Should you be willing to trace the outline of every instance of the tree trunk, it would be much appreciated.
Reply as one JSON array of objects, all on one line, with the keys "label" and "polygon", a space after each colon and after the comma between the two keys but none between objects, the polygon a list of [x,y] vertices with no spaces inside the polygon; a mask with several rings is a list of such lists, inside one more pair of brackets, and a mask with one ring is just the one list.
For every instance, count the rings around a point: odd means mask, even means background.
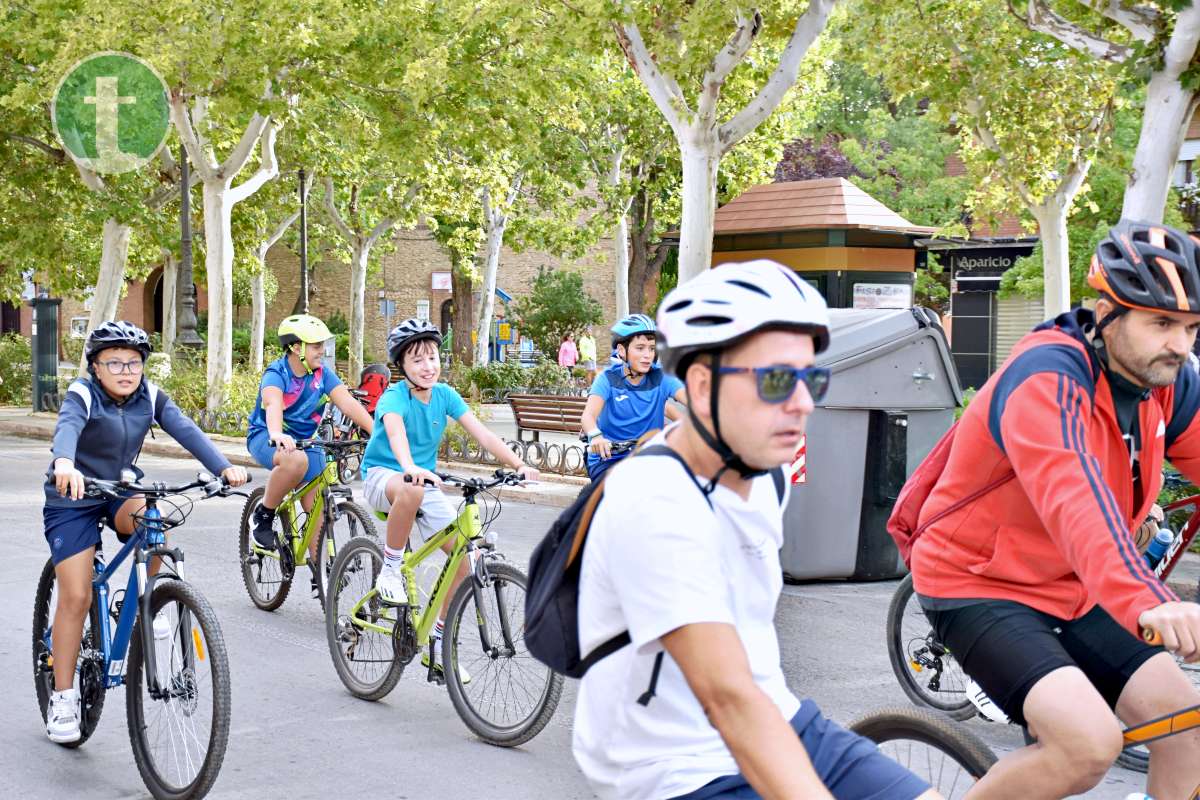
[{"label": "tree trunk", "polygon": [[682,194],[682,217],[680,231],[679,262],[679,283],[683,284],[711,267],[713,242],[713,230],[716,207],[716,187],[720,159],[718,142],[714,141],[708,142],[680,144],[683,169]]},{"label": "tree trunk", "polygon": [[470,340],[470,332],[473,328],[472,307],[472,297],[473,289],[469,271],[456,263],[451,269],[452,301],[452,322],[454,334],[452,343],[454,359],[458,364],[467,365],[473,364],[473,351]]},{"label": "tree trunk", "polygon": [[1182,87],[1177,76],[1172,76],[1163,71],[1156,71],[1149,82],[1141,131],[1123,203],[1122,218],[1162,223],[1172,176],[1184,136],[1192,114],[1195,92]]},{"label": "tree trunk", "polygon": [[206,409],[210,412],[218,411],[226,400],[227,389],[232,377],[232,269],[234,252],[231,229],[231,203],[228,196],[229,182],[225,180],[205,181],[203,189],[208,297],[207,379]]},{"label": "tree trunk", "polygon": [[478,340],[475,350],[476,357],[475,364],[486,365],[489,361],[489,336],[492,324],[499,263],[504,234],[507,222],[507,215],[497,212],[489,216],[486,255],[481,293],[480,311],[477,330]]},{"label": "tree trunk", "polygon": [[265,321],[266,314],[264,281],[265,263],[260,260],[259,271],[252,276],[251,283],[252,307],[250,357],[252,374],[258,374],[263,371],[264,353]]},{"label": "tree trunk", "polygon": [[[629,234],[628,217],[630,200],[626,200],[622,203],[613,237],[614,257],[614,278],[616,315],[619,320],[629,314]],[[621,184],[624,147],[618,147],[613,156],[607,182],[615,189]]]},{"label": "tree trunk", "polygon": [[365,299],[365,281],[371,244],[359,238],[352,246],[350,286],[349,352],[348,379],[351,386],[357,386],[360,379],[363,361],[365,313],[364,307]]},{"label": "tree trunk", "polygon": [[1044,285],[1044,317],[1050,319],[1069,310],[1071,306],[1070,287],[1070,265],[1069,260],[1067,220],[1070,201],[1064,203],[1052,196],[1039,206],[1031,209],[1039,224],[1043,255]]},{"label": "tree trunk", "polygon": [[168,249],[163,249],[164,263],[162,277],[162,350],[173,358],[176,330],[176,308],[178,273],[179,266],[172,251]]},{"label": "tree trunk", "polygon": [[630,252],[629,297],[630,313],[642,313],[645,307],[645,287],[650,258],[649,247],[649,240],[653,233],[654,221],[654,200],[643,184],[635,195],[631,205],[632,222],[630,240]]},{"label": "tree trunk", "polygon": [[[115,319],[118,310],[127,262],[130,233],[130,226],[119,223],[116,219],[110,218],[104,221],[101,262],[92,299],[92,309],[89,315],[88,328],[89,333],[101,324]],[[86,360],[81,357],[80,368],[82,372],[86,368]]]}]

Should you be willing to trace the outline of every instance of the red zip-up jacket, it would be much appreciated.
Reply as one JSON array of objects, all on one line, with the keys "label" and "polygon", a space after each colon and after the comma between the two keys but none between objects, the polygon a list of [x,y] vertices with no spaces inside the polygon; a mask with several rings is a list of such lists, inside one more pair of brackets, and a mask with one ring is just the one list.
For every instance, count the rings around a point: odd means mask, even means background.
[{"label": "red zip-up jacket", "polygon": [[1135,509],[1130,455],[1117,422],[1110,386],[1082,329],[1093,322],[1092,312],[1077,309],[1045,323],[1020,340],[1001,369],[988,380],[964,413],[953,440],[946,469],[919,513],[923,521],[1011,471],[1016,477],[930,526],[914,545],[911,562],[916,592],[930,598],[1010,599],[1063,619],[1080,618],[1098,603],[1124,628],[1137,635],[1139,614],[1177,597],[1154,576],[1136,550],[1131,533],[1146,516],[1161,487],[1164,456],[1192,482],[1200,481],[1200,378],[1185,364],[1173,386],[1155,389],[1139,406],[1142,501]]}]

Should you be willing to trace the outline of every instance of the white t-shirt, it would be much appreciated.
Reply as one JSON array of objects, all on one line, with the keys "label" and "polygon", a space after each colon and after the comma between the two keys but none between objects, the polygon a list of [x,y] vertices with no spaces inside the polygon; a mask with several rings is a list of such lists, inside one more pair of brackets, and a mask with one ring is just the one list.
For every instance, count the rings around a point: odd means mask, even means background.
[{"label": "white t-shirt", "polygon": [[782,544],[782,510],[770,475],[755,479],[748,501],[721,485],[712,492],[712,510],[681,464],[668,456],[641,456],[618,463],[606,480],[605,495],[593,519],[585,549],[580,580],[579,627],[583,654],[628,629],[633,643],[596,663],[582,679],[574,723],[573,752],[584,774],[600,798],[671,798],[740,770],[717,730],[712,726],[673,659],[665,654],[655,694],[647,707],[636,700],[648,689],[656,654],[663,650],[659,637],[687,624],[715,622],[736,626],[756,683],[776,704],[785,719],[793,718],[801,704],[786,686],[773,619],[783,580],[778,552]]}]

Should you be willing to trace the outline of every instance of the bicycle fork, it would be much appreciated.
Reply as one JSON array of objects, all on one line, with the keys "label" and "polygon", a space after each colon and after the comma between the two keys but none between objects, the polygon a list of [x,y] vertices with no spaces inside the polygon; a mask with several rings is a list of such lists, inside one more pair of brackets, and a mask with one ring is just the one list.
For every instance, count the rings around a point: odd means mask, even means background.
[{"label": "bicycle fork", "polygon": [[[486,543],[482,549],[472,543],[468,548],[468,557],[473,565],[471,585],[476,609],[476,619],[483,651],[490,659],[509,658],[515,656],[516,650],[514,645],[507,607],[504,601],[504,592],[505,582],[493,577],[486,567],[490,553],[479,552],[491,549]],[[497,604],[497,611],[503,642],[503,648],[493,645],[483,610],[485,594],[489,588],[494,591]]]}]

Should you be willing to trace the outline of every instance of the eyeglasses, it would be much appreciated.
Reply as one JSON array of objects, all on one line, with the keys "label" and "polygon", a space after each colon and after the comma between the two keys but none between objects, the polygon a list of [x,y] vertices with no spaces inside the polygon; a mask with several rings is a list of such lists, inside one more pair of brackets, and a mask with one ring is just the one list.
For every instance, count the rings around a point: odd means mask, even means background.
[{"label": "eyeglasses", "polygon": [[821,402],[827,394],[831,378],[831,369],[824,367],[811,367],[799,369],[783,365],[762,367],[735,367],[723,366],[719,368],[719,375],[750,373],[755,375],[759,398],[767,403],[778,404],[787,401],[794,393],[797,383],[803,381],[814,402]]},{"label": "eyeglasses", "polygon": [[100,362],[108,372],[115,375],[124,373],[135,374],[140,374],[143,369],[143,361],[137,360],[126,362],[118,360],[109,360]]}]

